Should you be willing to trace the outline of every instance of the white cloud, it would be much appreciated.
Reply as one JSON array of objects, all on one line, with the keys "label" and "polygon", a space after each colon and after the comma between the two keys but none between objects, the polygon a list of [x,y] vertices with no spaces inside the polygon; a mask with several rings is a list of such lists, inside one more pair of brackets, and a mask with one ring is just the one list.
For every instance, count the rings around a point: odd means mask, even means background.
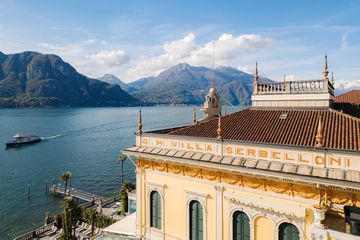
[{"label": "white cloud", "polygon": [[239,65],[237,68],[237,69],[246,73],[253,74],[255,71],[255,67],[245,66]]},{"label": "white cloud", "polygon": [[178,63],[183,62],[194,65],[209,66],[213,66],[213,51],[214,49],[215,61],[215,65],[230,65],[239,54],[250,51],[254,51],[271,46],[271,40],[258,35],[240,35],[236,36],[231,34],[223,34],[218,37],[218,39],[199,45],[195,43],[195,35],[190,33],[182,39],[163,44],[163,53],[159,56],[140,59],[128,72],[128,79],[136,80],[141,77],[151,76],[159,74],[162,71]]},{"label": "white cloud", "polygon": [[284,75],[285,81],[295,81],[296,79],[295,75]]},{"label": "white cloud", "polygon": [[94,45],[98,44],[105,45],[108,43],[105,41],[101,41],[97,39],[89,39],[83,42],[85,43],[83,44],[88,45]]},{"label": "white cloud", "polygon": [[118,66],[123,65],[123,64],[128,62],[129,61],[129,57],[128,56],[124,51],[120,50],[115,50],[109,51],[105,50],[100,52],[99,53],[90,55],[90,58],[94,60],[96,63],[111,66]]},{"label": "white cloud", "polygon": [[337,96],[338,95],[351,90],[356,89],[360,89],[360,80],[353,80],[351,81],[342,79],[340,80],[336,80],[335,78],[335,83],[334,85]]},{"label": "white cloud", "polygon": [[341,37],[341,48],[342,50],[346,50],[348,47],[348,43],[347,36],[348,38],[347,34],[343,34]]}]

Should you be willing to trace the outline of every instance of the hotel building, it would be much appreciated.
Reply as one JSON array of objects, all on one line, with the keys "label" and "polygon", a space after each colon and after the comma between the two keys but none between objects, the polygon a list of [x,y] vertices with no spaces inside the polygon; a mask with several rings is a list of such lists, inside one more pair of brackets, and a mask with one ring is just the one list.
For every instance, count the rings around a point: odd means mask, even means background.
[{"label": "hotel building", "polygon": [[323,78],[319,80],[293,81],[259,83],[258,67],[254,76],[252,106],[234,113],[221,116],[220,97],[215,88],[210,89],[203,109],[207,116],[205,120],[197,121],[194,111],[193,124],[186,126],[147,132],[142,132],[141,112],[139,118],[139,128],[136,137],[136,145],[122,151],[137,163],[136,172],[136,237],[143,239],[163,239],[218,240],[222,239],[247,240],[344,239],[354,240],[360,238],[360,118],[333,109],[334,101],[334,80],[328,77],[327,59],[325,59]]}]

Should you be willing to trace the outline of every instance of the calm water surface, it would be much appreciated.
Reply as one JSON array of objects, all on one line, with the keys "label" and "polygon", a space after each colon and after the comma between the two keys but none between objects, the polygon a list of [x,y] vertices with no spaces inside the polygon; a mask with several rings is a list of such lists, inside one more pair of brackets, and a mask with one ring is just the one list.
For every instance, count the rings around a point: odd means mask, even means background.
[{"label": "calm water surface", "polygon": [[[120,187],[120,175],[121,169],[118,160],[120,150],[135,143],[135,138],[133,134],[136,130],[138,114],[138,108],[83,108],[81,109],[0,109],[0,162],[0,239],[6,239],[8,234],[12,237],[32,229],[33,224],[42,224],[46,210],[53,214],[59,211],[59,198],[54,197],[50,194],[45,195],[45,179],[51,184],[53,178],[58,184],[61,173],[65,171],[71,171],[73,176],[72,181],[72,186],[103,196],[111,196],[116,194]],[[150,107],[142,109],[144,130],[187,124],[192,123],[192,107]],[[3,143],[17,132],[26,133],[35,133],[45,138],[41,143],[16,149],[5,149]],[[125,164],[125,178],[135,182],[134,167],[128,160]],[[28,185],[31,184],[31,198],[27,197]],[[198,116],[203,116],[198,111]]]}]

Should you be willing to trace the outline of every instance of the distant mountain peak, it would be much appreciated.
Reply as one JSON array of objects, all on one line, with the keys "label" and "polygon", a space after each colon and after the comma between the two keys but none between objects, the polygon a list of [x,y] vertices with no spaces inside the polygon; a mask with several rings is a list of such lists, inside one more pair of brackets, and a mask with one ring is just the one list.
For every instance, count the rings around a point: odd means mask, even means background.
[{"label": "distant mountain peak", "polygon": [[87,106],[126,106],[139,103],[139,101],[124,91],[118,86],[112,85],[93,79],[87,77],[77,72],[75,68],[62,60],[59,56],[51,54],[45,54],[29,51],[25,52],[5,55],[0,55],[0,107],[11,107],[66,106],[74,106],[78,107]]},{"label": "distant mountain peak", "polygon": [[126,83],[122,82],[121,79],[120,79],[116,76],[112,74],[107,73],[109,74],[104,74],[103,76],[98,78],[98,80],[105,82],[109,84],[114,84],[119,85],[122,89],[127,90],[127,86]]},{"label": "distant mountain peak", "polygon": [[[211,86],[214,79],[221,98],[226,102],[236,105],[250,105],[250,99],[252,92],[252,83],[253,75],[241,71],[236,68],[225,66],[220,66],[215,69],[215,74],[212,73],[214,69],[202,66],[195,66],[185,63],[180,63],[162,72],[157,76],[140,80],[127,84],[129,91],[139,98],[152,103],[161,104],[194,104],[199,105],[203,103],[205,98],[206,93]],[[272,81],[261,77],[260,81]]]}]

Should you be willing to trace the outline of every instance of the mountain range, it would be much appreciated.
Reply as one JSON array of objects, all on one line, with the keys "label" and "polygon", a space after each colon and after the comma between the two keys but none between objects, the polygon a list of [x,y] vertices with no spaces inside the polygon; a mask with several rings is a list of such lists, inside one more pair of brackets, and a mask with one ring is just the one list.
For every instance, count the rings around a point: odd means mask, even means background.
[{"label": "mountain range", "polygon": [[[204,101],[205,96],[212,85],[216,86],[220,94],[223,105],[239,105],[246,106],[251,104],[252,85],[253,75],[241,71],[235,68],[222,66],[214,69],[201,66],[194,66],[184,63],[180,63],[162,72],[158,76],[143,78],[130,83],[125,83],[115,76],[110,74],[106,74],[98,79],[89,78],[77,72],[75,68],[62,60],[59,56],[28,51],[20,53],[6,55],[0,51],[0,107],[32,107],[55,106],[85,107],[104,106],[124,106],[170,104],[182,104],[201,105]],[[260,81],[272,81],[269,79],[260,77]]]},{"label": "mountain range", "polygon": [[[204,102],[204,98],[213,83],[217,87],[224,105],[239,105],[246,106],[251,104],[252,85],[253,75],[241,71],[235,68],[222,66],[214,69],[203,67],[192,66],[185,63],[180,63],[164,71],[155,77],[143,78],[133,82],[121,86],[131,94],[145,102],[153,104],[194,104],[199,105]],[[119,81],[123,84],[118,78],[112,75],[111,82],[115,82]],[[266,82],[271,80],[266,78],[260,77],[260,81]],[[111,81],[107,78],[107,82]]]},{"label": "mountain range", "polygon": [[6,55],[0,51],[0,107],[31,107],[54,106],[86,107],[89,106],[128,106],[140,104],[141,102],[123,90],[120,86],[106,83],[98,80],[89,78],[79,73],[69,64],[65,62],[59,57],[55,55],[38,53],[29,51],[20,53]]}]

